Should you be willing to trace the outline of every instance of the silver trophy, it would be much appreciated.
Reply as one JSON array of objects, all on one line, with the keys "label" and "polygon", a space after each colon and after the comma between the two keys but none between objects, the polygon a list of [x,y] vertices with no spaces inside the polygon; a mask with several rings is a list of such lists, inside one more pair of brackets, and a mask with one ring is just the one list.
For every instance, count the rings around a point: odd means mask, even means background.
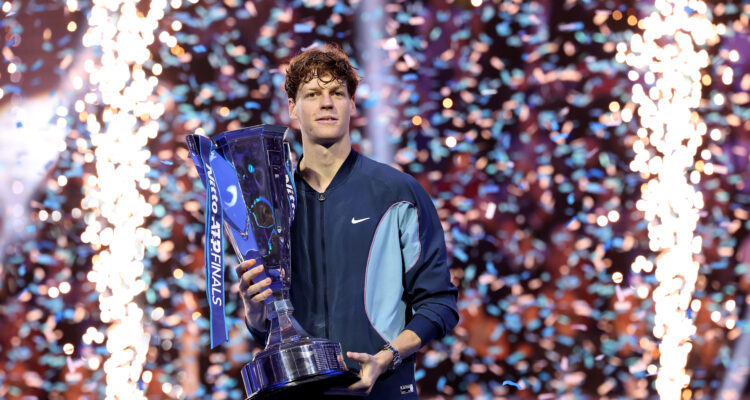
[{"label": "silver trophy", "polygon": [[[287,128],[271,125],[259,125],[252,127],[222,133],[214,137],[212,170],[221,199],[224,229],[240,261],[255,259],[264,264],[264,272],[256,278],[256,282],[270,276],[272,295],[266,301],[268,335],[264,350],[257,353],[252,361],[244,366],[241,371],[248,399],[290,398],[292,393],[303,391],[308,395],[334,388],[332,392],[346,392],[335,387],[342,388],[358,379],[356,374],[348,370],[343,360],[340,344],[323,338],[311,338],[292,316],[293,309],[290,299],[290,229],[296,201],[289,144],[282,139]],[[191,134],[187,139],[191,153],[197,154],[201,145],[206,145],[206,138]]]}]

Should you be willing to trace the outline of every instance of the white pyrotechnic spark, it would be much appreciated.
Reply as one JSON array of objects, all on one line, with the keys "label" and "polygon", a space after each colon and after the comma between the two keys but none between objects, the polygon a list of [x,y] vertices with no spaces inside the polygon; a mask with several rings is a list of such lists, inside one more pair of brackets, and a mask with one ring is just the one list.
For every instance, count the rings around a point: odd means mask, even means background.
[{"label": "white pyrotechnic spark", "polygon": [[[699,182],[703,161],[695,162],[696,151],[702,144],[708,128],[697,112],[701,100],[702,84],[702,69],[709,65],[709,54],[700,47],[718,42],[717,30],[706,16],[707,6],[705,2],[692,0],[655,0],[655,11],[638,23],[644,34],[633,33],[629,48],[624,42],[618,45],[616,59],[629,65],[631,80],[642,78],[646,86],[636,83],[632,88],[632,101],[638,105],[637,113],[641,126],[633,146],[635,155],[629,167],[649,181],[641,186],[642,197],[636,204],[637,209],[643,212],[647,221],[650,250],[656,253],[654,274],[659,283],[652,293],[655,306],[654,335],[659,342],[659,366],[656,379],[656,389],[661,399],[681,399],[683,389],[689,384],[690,378],[685,371],[688,355],[692,347],[689,338],[697,331],[691,319],[687,316],[699,271],[699,263],[692,257],[702,249],[701,237],[695,234],[700,211],[704,205],[703,195],[692,186]],[[640,269],[640,265],[633,265],[634,270]]]},{"label": "white pyrotechnic spark", "polygon": [[[143,371],[150,338],[143,325],[144,312],[133,299],[148,287],[141,277],[144,270],[143,261],[145,246],[159,244],[159,239],[143,226],[146,218],[152,214],[152,205],[148,203],[139,189],[157,193],[161,188],[147,177],[150,153],[145,146],[149,140],[156,137],[158,129],[157,119],[164,113],[164,107],[153,100],[153,92],[158,83],[156,76],[148,77],[142,66],[151,56],[148,47],[154,40],[154,33],[167,5],[165,0],[152,0],[145,16],[137,10],[135,0],[94,0],[88,18],[88,28],[83,37],[83,46],[99,48],[100,59],[85,61],[85,67],[92,89],[76,106],[81,121],[85,121],[95,156],[86,159],[95,163],[96,175],[87,177],[84,183],[85,196],[81,203],[87,227],[80,237],[99,252],[93,259],[93,265],[88,277],[99,293],[101,322],[109,324],[106,334],[106,348],[110,355],[103,365],[106,378],[106,399],[146,399],[137,382],[151,376],[150,371]],[[88,107],[102,107],[100,121],[95,113],[86,113]],[[77,2],[68,0],[68,7],[77,7]]]},{"label": "white pyrotechnic spark", "polygon": [[372,146],[372,155],[379,161],[389,163],[394,160],[394,151],[389,126],[393,119],[393,106],[389,103],[387,93],[393,77],[389,75],[389,63],[383,63],[378,61],[388,57],[388,52],[395,52],[398,48],[398,44],[394,36],[387,40],[387,16],[380,12],[385,4],[385,0],[368,0],[360,3],[360,15],[356,30],[360,48],[362,49],[361,58],[363,62],[364,74],[366,78],[360,93],[364,92],[373,105],[364,109],[369,122],[365,127],[367,137]]}]

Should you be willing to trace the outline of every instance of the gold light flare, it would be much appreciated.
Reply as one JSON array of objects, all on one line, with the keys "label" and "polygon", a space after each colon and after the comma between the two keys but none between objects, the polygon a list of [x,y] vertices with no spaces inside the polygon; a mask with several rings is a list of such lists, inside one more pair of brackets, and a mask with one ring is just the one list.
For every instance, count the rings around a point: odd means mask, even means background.
[{"label": "gold light flare", "polygon": [[[653,252],[654,275],[659,284],[652,292],[655,311],[653,333],[659,344],[659,366],[655,383],[660,399],[682,399],[691,380],[685,369],[691,347],[690,338],[696,331],[693,321],[687,317],[699,271],[699,263],[692,257],[702,250],[701,237],[695,234],[700,212],[704,205],[703,195],[692,185],[699,182],[700,172],[695,172],[696,151],[703,143],[708,128],[696,111],[700,104],[702,86],[712,79],[700,72],[709,65],[709,55],[703,46],[717,43],[719,38],[715,27],[706,16],[707,6],[703,1],[656,0],[654,4],[656,10],[639,22],[643,27],[643,34],[634,33],[628,46],[618,44],[616,60],[628,64],[637,75],[644,76],[644,85],[636,82],[632,89],[632,101],[638,105],[637,113],[641,127],[633,146],[635,155],[629,167],[648,181],[641,188],[642,196],[636,205],[648,222],[649,249]],[[631,268],[635,271],[645,270],[651,262],[640,256]]]},{"label": "gold light flare", "polygon": [[[98,361],[89,364],[93,368],[102,367],[105,373],[106,399],[146,399],[138,381],[150,382],[150,376],[144,370],[150,337],[144,328],[144,312],[133,299],[148,288],[142,277],[145,246],[159,245],[160,239],[143,226],[153,209],[140,191],[158,192],[159,186],[147,177],[150,153],[145,145],[158,134],[158,120],[165,108],[155,100],[154,91],[159,79],[148,75],[142,65],[152,57],[147,47],[154,42],[154,33],[164,15],[167,0],[152,0],[146,16],[136,10],[136,0],[94,0],[82,40],[85,47],[97,47],[101,52],[100,58],[86,61],[85,66],[91,90],[78,101],[75,109],[89,132],[95,161],[96,175],[89,175],[85,180],[85,195],[81,203],[87,227],[80,238],[99,252],[92,259],[92,271],[87,275],[99,294],[100,317],[103,323],[109,324],[105,332],[108,357],[101,365]],[[83,338],[84,343],[101,343],[105,337],[99,337],[99,331],[87,332]],[[77,0],[67,0],[69,9],[77,8]],[[97,119],[97,110],[103,110],[101,120]]]}]

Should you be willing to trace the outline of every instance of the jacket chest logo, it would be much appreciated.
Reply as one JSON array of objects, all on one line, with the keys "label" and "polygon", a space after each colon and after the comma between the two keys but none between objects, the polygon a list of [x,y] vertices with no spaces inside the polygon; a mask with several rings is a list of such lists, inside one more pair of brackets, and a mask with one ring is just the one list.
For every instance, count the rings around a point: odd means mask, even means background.
[{"label": "jacket chest logo", "polygon": [[351,223],[354,225],[365,221],[370,219],[370,217],[360,219],[356,219],[353,217],[352,216]]}]

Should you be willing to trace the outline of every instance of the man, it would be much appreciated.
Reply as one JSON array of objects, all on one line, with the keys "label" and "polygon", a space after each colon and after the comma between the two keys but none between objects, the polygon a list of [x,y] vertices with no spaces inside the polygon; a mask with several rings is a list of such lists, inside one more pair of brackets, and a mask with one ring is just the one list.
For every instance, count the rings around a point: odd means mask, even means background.
[{"label": "man", "polygon": [[[291,299],[295,309],[294,316],[311,336],[327,338],[341,343],[350,368],[358,369],[360,380],[349,387],[369,393],[368,399],[416,399],[414,353],[424,344],[449,332],[458,322],[456,302],[457,290],[451,283],[446,262],[443,232],[434,207],[428,195],[415,179],[388,166],[366,158],[352,149],[349,134],[350,117],[355,113],[354,96],[359,79],[347,56],[337,47],[327,45],[322,48],[305,51],[291,60],[285,82],[290,118],[298,123],[303,147],[303,154],[295,174],[298,203],[291,231],[292,255]],[[266,330],[263,301],[271,295],[270,280],[251,282],[263,269],[250,259],[237,268],[248,327],[255,336],[261,339]]]}]

